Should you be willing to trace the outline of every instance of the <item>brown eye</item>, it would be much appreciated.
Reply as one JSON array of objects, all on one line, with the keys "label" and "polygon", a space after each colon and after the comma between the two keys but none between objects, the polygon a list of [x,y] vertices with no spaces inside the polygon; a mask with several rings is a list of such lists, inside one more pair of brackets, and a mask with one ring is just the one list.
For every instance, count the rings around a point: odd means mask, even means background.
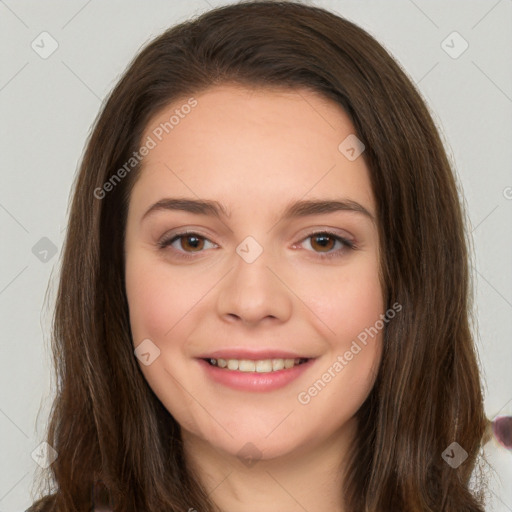
[{"label": "brown eye", "polygon": [[315,250],[319,249],[319,252],[329,252],[334,246],[336,242],[335,238],[331,235],[326,233],[320,233],[311,236],[311,241],[312,239],[311,245]]},{"label": "brown eye", "polygon": [[199,249],[199,251],[203,248],[204,244],[204,240],[202,237],[191,234],[185,234],[187,235],[182,235],[178,238],[181,239],[181,247],[188,252],[190,247],[192,253]]},{"label": "brown eye", "polygon": [[[348,251],[356,249],[355,243],[336,234],[326,231],[328,232],[319,232],[313,233],[303,239],[303,243],[309,240],[309,244],[312,251],[320,258],[340,257],[346,254]],[[338,243],[338,249],[336,247]]]},{"label": "brown eye", "polygon": [[205,243],[210,244],[211,248],[215,246],[215,244],[211,242],[206,238],[194,232],[184,232],[182,233],[178,233],[173,236],[162,239],[158,244],[161,249],[169,249],[178,256],[185,257],[190,254],[204,252],[204,249],[208,249],[209,245],[205,247]]}]

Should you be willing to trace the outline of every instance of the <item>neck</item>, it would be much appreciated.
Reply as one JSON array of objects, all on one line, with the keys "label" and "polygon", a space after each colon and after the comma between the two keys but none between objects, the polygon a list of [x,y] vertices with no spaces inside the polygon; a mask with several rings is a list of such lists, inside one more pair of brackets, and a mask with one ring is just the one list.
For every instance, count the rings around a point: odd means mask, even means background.
[{"label": "neck", "polygon": [[238,512],[242,510],[249,512],[311,512],[317,510],[328,510],[334,512],[344,512],[343,491],[343,474],[346,468],[345,462],[355,434],[356,420],[353,418],[330,437],[321,440],[309,439],[292,452],[286,453],[269,459],[248,444],[240,451],[231,453],[213,446],[202,438],[182,429],[183,445],[188,466],[199,479],[209,496],[223,512]]}]

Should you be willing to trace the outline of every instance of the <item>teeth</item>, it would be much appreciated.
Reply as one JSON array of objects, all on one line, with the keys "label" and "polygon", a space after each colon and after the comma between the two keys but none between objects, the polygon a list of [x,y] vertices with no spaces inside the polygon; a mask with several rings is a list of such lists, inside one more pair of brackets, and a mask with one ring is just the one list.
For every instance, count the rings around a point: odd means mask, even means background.
[{"label": "teeth", "polygon": [[284,366],[286,369],[290,368],[294,366],[295,362],[293,359],[285,359],[284,362]]},{"label": "teeth", "polygon": [[244,372],[254,372],[256,366],[254,361],[248,360],[242,360],[238,361],[238,370]]},{"label": "teeth", "polygon": [[283,369],[285,366],[284,359],[273,359],[272,362],[272,367],[273,371],[275,371]]},{"label": "teeth", "polygon": [[239,362],[240,361],[231,359],[227,361],[227,368],[230,370],[238,370],[239,364]]},{"label": "teeth", "polygon": [[262,373],[271,372],[273,369],[272,361],[270,360],[260,360],[255,362],[255,370]]},{"label": "teeth", "polygon": [[207,360],[213,365],[222,368],[226,368],[229,370],[236,370],[244,372],[251,372],[266,373],[279,370],[292,368],[294,366],[301,364],[307,360],[301,358],[289,359],[278,359],[256,360],[219,359],[211,359]]}]

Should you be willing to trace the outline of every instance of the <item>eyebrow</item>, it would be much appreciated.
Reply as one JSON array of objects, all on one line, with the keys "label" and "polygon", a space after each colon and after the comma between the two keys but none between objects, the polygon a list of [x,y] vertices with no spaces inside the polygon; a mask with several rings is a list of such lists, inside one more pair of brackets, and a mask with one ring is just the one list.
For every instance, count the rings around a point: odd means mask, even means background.
[{"label": "eyebrow", "polygon": [[[286,220],[289,219],[331,213],[341,211],[347,211],[361,214],[368,218],[375,224],[375,217],[371,212],[359,203],[346,199],[338,200],[300,200],[289,203],[285,208],[282,214],[282,219]],[[183,211],[199,215],[213,216],[220,219],[223,217],[231,218],[231,214],[222,204],[214,200],[204,200],[184,198],[163,198],[151,206],[144,214],[141,220],[142,221],[152,213],[159,211]]]}]

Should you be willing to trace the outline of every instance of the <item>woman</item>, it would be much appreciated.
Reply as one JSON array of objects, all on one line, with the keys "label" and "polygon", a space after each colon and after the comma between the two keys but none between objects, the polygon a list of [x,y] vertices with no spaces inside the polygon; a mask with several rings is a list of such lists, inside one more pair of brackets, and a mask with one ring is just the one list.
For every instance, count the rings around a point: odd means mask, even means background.
[{"label": "woman", "polygon": [[292,2],[248,2],[216,9],[164,32],[136,57],[104,106],[89,141],[75,187],[55,315],[54,349],[60,382],[47,440],[59,455],[49,469],[58,489],[32,506],[31,510],[118,510],[229,511],[235,510],[434,511],[483,511],[482,488],[472,481],[486,427],[479,373],[469,321],[470,296],[465,228],[454,177],[433,121],[415,88],[385,50],[361,28],[323,9]]}]

